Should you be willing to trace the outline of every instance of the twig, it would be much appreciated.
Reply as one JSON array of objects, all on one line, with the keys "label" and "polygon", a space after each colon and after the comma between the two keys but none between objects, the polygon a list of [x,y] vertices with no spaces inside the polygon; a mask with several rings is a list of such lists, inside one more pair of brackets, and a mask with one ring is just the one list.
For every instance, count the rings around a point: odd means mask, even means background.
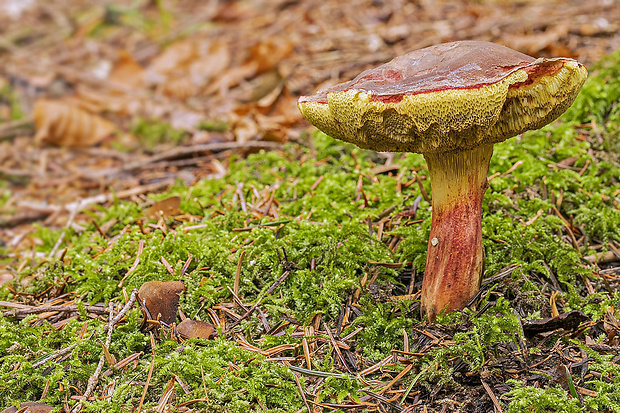
[{"label": "twig", "polygon": [[299,367],[294,366],[290,365],[292,366],[288,366],[290,370],[305,375],[315,377],[327,378],[331,377],[343,379],[348,378],[354,379],[357,377],[343,373],[335,373],[327,372],[316,370],[311,370]]},{"label": "twig", "polygon": [[[125,305],[115,317],[112,317],[114,304],[111,301],[109,306],[110,315],[110,319],[103,332],[107,332],[105,347],[108,349],[111,343],[112,333],[115,326],[125,315],[130,308],[132,307],[136,300],[138,290],[134,289],[131,294],[129,299]],[[70,412],[75,413],[81,411],[83,404],[91,395],[97,383],[105,361],[105,354],[102,354],[94,373],[89,377],[87,388],[82,397],[82,402],[77,404]]]},{"label": "twig", "polygon": [[0,141],[11,138],[17,135],[20,130],[27,128],[32,129],[33,125],[33,118],[29,116],[28,118],[11,121],[0,125]]},{"label": "twig", "polygon": [[[112,330],[115,325],[121,320],[133,305],[137,298],[138,291],[137,289],[133,289],[128,301],[125,305],[117,315],[112,321],[104,330]],[[111,340],[111,333],[108,331],[109,338],[106,342],[108,347]]]},{"label": "twig", "polygon": [[607,251],[603,253],[603,252],[583,257],[585,260],[591,263],[607,263],[617,261],[618,259],[614,253],[613,251]]},{"label": "twig", "polygon": [[395,384],[414,367],[414,364],[408,364],[405,368],[392,379],[388,384],[378,391],[378,394],[382,394],[386,391],[388,390]]},{"label": "twig", "polygon": [[145,193],[157,191],[174,183],[174,179],[165,179],[165,180],[151,184],[136,187],[116,193],[103,194],[88,198],[85,198],[76,202],[67,204],[63,207],[70,212],[79,205],[81,204],[81,207],[85,207],[89,205],[107,202],[114,199],[121,199]]},{"label": "twig", "polygon": [[[65,348],[58,351],[32,364],[32,368],[37,368],[52,360],[62,356],[68,353],[81,342],[85,339],[81,339]],[[92,337],[94,333],[88,338],[88,339],[92,338]]]},{"label": "twig", "polygon": [[419,187],[421,193],[424,199],[430,204],[432,204],[432,202],[426,190],[425,189],[420,177],[416,172],[415,174],[415,178]]},{"label": "twig", "polygon": [[572,242],[574,248],[578,250],[579,250],[579,245],[573,232],[571,224],[564,217],[555,205],[552,205],[552,207],[557,216],[560,218],[566,228]]},{"label": "twig", "polygon": [[382,403],[384,403],[390,407],[390,411],[399,412],[405,411],[404,410],[404,408],[397,404],[391,401],[385,397],[381,395],[367,390],[362,390],[368,395]]},{"label": "twig", "polygon": [[[28,307],[11,310],[4,312],[3,315],[5,317],[23,317],[32,314],[37,314],[49,312],[78,312],[80,308],[76,305],[69,305],[65,306],[59,305],[53,305],[55,306],[50,306]],[[104,307],[92,306],[83,306],[84,310],[90,313],[103,314],[107,311]]]},{"label": "twig", "polygon": [[240,278],[242,267],[243,260],[246,253],[246,250],[242,250],[239,257],[238,261],[235,275],[233,291],[235,296],[238,296],[240,283]]},{"label": "twig", "polygon": [[341,352],[331,331],[325,322],[324,323],[324,327],[330,340],[333,347],[341,363],[346,370],[350,373],[352,373],[345,360]]},{"label": "twig", "polygon": [[309,405],[303,389],[301,385],[300,381],[296,374],[293,374],[294,379],[299,390],[303,401],[309,413],[310,412],[312,411]]},{"label": "twig", "polygon": [[218,152],[233,149],[278,149],[283,148],[281,144],[275,142],[265,141],[248,141],[246,142],[228,142],[199,144],[188,146],[177,147],[141,160],[116,168],[86,172],[84,175],[89,178],[96,178],[104,176],[108,177],[112,175],[144,168],[154,163],[188,156],[204,152]]}]

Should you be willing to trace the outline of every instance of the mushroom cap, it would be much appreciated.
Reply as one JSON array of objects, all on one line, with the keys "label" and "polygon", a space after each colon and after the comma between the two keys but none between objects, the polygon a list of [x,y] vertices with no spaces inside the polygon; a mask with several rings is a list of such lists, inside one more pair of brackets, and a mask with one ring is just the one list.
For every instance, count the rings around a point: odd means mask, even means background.
[{"label": "mushroom cap", "polygon": [[429,47],[408,53],[376,68],[365,71],[352,80],[321,91],[312,96],[299,97],[298,107],[305,118],[328,135],[372,150],[429,153],[468,149],[484,144],[499,142],[530,129],[537,129],[553,121],[572,104],[587,76],[587,70],[581,63],[569,58],[537,59],[494,43],[474,41],[459,41]]}]

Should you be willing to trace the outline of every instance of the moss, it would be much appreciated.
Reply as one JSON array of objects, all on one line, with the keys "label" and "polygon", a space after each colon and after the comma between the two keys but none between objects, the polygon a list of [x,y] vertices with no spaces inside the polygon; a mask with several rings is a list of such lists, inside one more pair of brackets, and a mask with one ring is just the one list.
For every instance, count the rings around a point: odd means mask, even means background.
[{"label": "moss", "polygon": [[559,387],[553,387],[544,389],[534,388],[530,386],[522,386],[520,382],[511,381],[516,387],[505,395],[512,398],[507,410],[510,413],[528,412],[539,413],[554,412],[561,413],[576,413],[582,411],[578,400],[574,399],[565,391]]},{"label": "moss", "polygon": [[153,119],[146,120],[144,119],[137,119],[133,124],[131,128],[131,133],[139,138],[140,143],[143,148],[150,150],[154,149],[156,145],[164,143],[179,143],[188,137],[188,135],[185,131],[173,128],[170,124]]},{"label": "moss", "polygon": [[[307,147],[289,143],[283,151],[256,153],[245,159],[231,158],[229,171],[222,179],[202,180],[189,187],[178,181],[168,192],[151,196],[153,201],[179,195],[181,215],[153,218],[144,213],[145,205],[116,200],[109,206],[90,209],[90,218],[107,229],[104,238],[92,222],[80,230],[63,228],[66,251],[63,263],[39,258],[23,268],[20,279],[0,289],[2,301],[46,300],[66,292],[85,303],[125,301],[119,283],[129,272],[143,243],[139,262],[122,284],[127,292],[150,280],[182,279],[186,287],[179,304],[183,314],[210,322],[209,308],[232,300],[230,291],[240,262],[239,295],[246,305],[260,301],[271,327],[290,322],[281,335],[267,335],[258,317],[248,317],[238,328],[246,340],[265,350],[284,343],[298,347],[283,354],[288,357],[301,356],[295,322],[308,327],[318,316],[333,329],[349,297],[359,294],[341,337],[362,328],[350,343],[362,369],[403,348],[403,330],[409,335],[411,351],[422,350],[417,302],[392,297],[407,293],[411,268],[396,271],[371,262],[412,263],[419,283],[424,268],[431,217],[429,204],[422,196],[415,176],[430,194],[430,185],[423,158],[415,154],[394,154],[392,173],[375,174],[373,167],[386,163],[380,154],[361,150],[316,132]],[[451,341],[449,346],[434,345],[424,349],[424,356],[414,360],[414,371],[403,378],[404,387],[413,381],[422,398],[439,389],[461,389],[465,379],[474,381],[522,345],[520,320],[550,316],[548,286],[556,279],[563,291],[556,299],[561,312],[579,308],[595,321],[619,307],[620,296],[601,289],[589,296],[583,282],[586,278],[599,285],[594,266],[583,260],[593,245],[620,241],[620,212],[617,207],[620,171],[618,161],[604,151],[609,143],[599,141],[595,126],[579,124],[594,119],[603,136],[612,136],[617,108],[612,101],[617,85],[612,66],[603,66],[594,72],[576,103],[561,122],[496,145],[490,168],[492,179],[483,204],[483,236],[486,278],[509,265],[519,264],[510,277],[486,287],[481,314],[469,311],[440,316],[435,327]],[[190,389],[188,395],[176,384],[177,403],[204,397],[201,367],[204,373],[209,402],[197,402],[193,408],[214,411],[296,411],[305,407],[289,369],[237,345],[232,335],[209,343],[162,341],[152,350],[149,338],[139,331],[140,313],[134,309],[114,331],[110,352],[118,359],[142,352],[137,364],[103,377],[98,392],[109,384],[113,397],[92,402],[86,410],[120,412],[138,404],[153,356],[156,366],[145,404],[153,408],[173,374]],[[103,339],[104,319],[90,319],[83,313],[59,330],[33,316],[21,321],[0,317],[0,404],[39,400],[48,381],[50,385],[45,402],[57,406],[83,390],[103,350],[95,339]],[[618,410],[618,364],[609,356],[583,347],[592,359],[589,370],[598,373],[577,384],[597,392],[596,397],[584,396],[584,405],[596,410]],[[508,411],[579,411],[579,402],[557,387],[538,388],[514,383]],[[355,400],[365,383],[334,376],[317,386],[302,380],[302,386],[325,402]],[[61,233],[42,227],[36,229],[36,252],[47,257]],[[313,354],[313,369],[332,372],[339,364],[334,355],[324,350]],[[33,362],[77,342],[75,349],[65,357],[33,369]],[[143,124],[145,135],[172,133],[167,125]],[[401,219],[396,214],[416,207],[415,216]],[[570,222],[579,242],[576,249],[565,222]],[[92,339],[77,341],[84,323]],[[530,348],[529,356],[536,360],[546,348]],[[591,98],[596,91],[605,90],[603,104]],[[286,278],[276,290],[266,293],[279,278]],[[371,293],[365,281],[377,274]],[[552,346],[562,339],[550,335],[547,345]],[[382,238],[378,239],[379,220],[384,218]],[[326,339],[315,335],[309,341]]]}]

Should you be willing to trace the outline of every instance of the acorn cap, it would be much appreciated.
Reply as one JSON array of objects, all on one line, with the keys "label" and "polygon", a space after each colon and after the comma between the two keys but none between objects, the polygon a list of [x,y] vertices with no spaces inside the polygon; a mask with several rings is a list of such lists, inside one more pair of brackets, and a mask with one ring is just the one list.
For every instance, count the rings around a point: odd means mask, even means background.
[{"label": "acorn cap", "polygon": [[461,41],[433,46],[408,53],[374,69],[367,70],[351,81],[340,84],[311,96],[299,97],[298,107],[305,118],[328,135],[372,150],[430,153],[467,149],[488,143],[496,143],[531,129],[537,129],[553,121],[572,104],[587,76],[586,68],[577,61],[567,58],[537,59],[494,43],[474,41]]}]

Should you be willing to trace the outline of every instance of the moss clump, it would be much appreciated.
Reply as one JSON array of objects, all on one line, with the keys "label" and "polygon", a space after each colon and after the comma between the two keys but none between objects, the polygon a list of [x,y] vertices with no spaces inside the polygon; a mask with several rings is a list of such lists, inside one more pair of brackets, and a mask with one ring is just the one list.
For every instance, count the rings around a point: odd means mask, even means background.
[{"label": "moss clump", "polygon": [[[573,354],[574,361],[586,351],[591,375],[575,376],[576,385],[597,393],[583,398],[583,405],[598,411],[618,411],[618,362],[612,356],[584,346],[585,334],[605,345],[604,317],[619,317],[620,294],[608,291],[595,270],[583,257],[620,241],[618,200],[620,163],[603,149],[617,124],[614,103],[617,62],[597,70],[562,122],[496,145],[489,172],[493,177],[484,199],[483,238],[487,279],[508,265],[517,266],[511,274],[485,286],[478,310],[443,315],[431,326],[420,323],[417,295],[424,268],[431,216],[420,186],[428,193],[430,186],[423,157],[413,154],[394,154],[392,170],[384,173],[373,168],[386,163],[382,155],[352,147],[317,132],[307,147],[290,143],[283,151],[252,154],[246,160],[231,159],[228,173],[221,179],[199,181],[190,188],[179,182],[166,193],[152,196],[152,202],[179,195],[181,213],[152,218],[145,211],[151,204],[120,201],[87,212],[106,236],[91,222],[64,231],[64,261],[38,259],[22,268],[19,279],[0,288],[0,300],[37,304],[63,296],[87,304],[125,301],[120,280],[127,292],[151,280],[181,280],[186,284],[179,308],[188,317],[212,322],[213,313],[230,323],[244,312],[233,304],[231,289],[239,272],[239,299],[248,306],[258,303],[264,318],[256,313],[240,322],[233,332],[211,342],[160,341],[151,349],[150,338],[139,331],[140,313],[134,309],[114,331],[110,351],[118,360],[139,353],[138,362],[101,377],[95,393],[112,395],[86,404],[87,410],[119,412],[138,405],[152,359],[156,363],[144,406],[154,408],[171,378],[177,377],[175,405],[199,398],[191,407],[212,411],[296,411],[305,407],[292,373],[279,360],[306,367],[303,337],[311,348],[311,369],[336,375],[320,381],[308,373],[300,381],[309,399],[329,403],[355,403],[362,390],[377,392],[409,364],[411,369],[393,388],[402,400],[405,390],[441,411],[441,400],[460,400],[462,409],[485,411],[492,407],[480,380],[494,381],[511,399],[508,411],[574,411],[581,403],[548,379],[563,359],[546,357],[556,345]],[[55,324],[62,317],[52,316],[49,323],[33,315],[23,321],[0,316],[0,405],[39,400],[50,382],[43,401],[57,407],[82,392],[101,355],[105,317],[91,318],[83,311],[64,325]],[[560,313],[579,308],[596,323],[569,339],[556,332],[545,338],[523,336],[522,321],[551,316],[550,290],[561,290],[554,302]],[[411,353],[359,380],[339,374],[346,369],[325,332],[324,325],[345,345],[341,350],[353,371],[360,371],[408,346]],[[38,227],[35,252],[47,257],[61,233]],[[68,354],[35,368],[33,363],[75,343]],[[605,90],[605,104],[591,100],[595,90]],[[527,373],[536,362],[543,378]],[[506,383],[507,369],[520,380]],[[575,110],[591,111],[596,104],[595,118]],[[589,296],[585,279],[597,292]],[[278,346],[285,348],[274,355],[268,352]],[[278,279],[284,280],[276,289],[269,289]]]}]

